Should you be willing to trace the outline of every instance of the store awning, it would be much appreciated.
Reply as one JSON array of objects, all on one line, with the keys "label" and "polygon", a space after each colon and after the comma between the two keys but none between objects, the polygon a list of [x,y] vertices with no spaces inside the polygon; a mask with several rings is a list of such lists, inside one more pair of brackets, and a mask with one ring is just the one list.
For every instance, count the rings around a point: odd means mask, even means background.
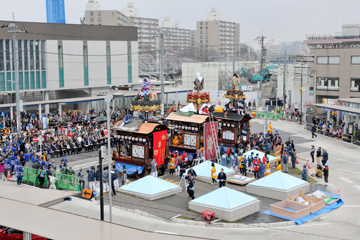
[{"label": "store awning", "polygon": [[328,109],[340,111],[345,112],[356,114],[360,114],[360,109],[349,107],[336,105],[326,104],[315,104],[315,107],[327,108]]}]

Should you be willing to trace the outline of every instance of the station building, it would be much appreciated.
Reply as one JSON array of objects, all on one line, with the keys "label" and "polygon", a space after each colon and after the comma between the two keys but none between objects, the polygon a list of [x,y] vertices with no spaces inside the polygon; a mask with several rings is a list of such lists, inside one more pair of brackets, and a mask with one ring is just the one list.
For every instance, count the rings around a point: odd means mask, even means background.
[{"label": "station building", "polygon": [[[19,66],[19,85],[21,98],[24,102],[33,101],[43,101],[79,97],[92,97],[109,94],[117,88],[129,88],[134,82],[138,83],[138,39],[136,27],[122,26],[106,26],[75,24],[60,24],[29,22],[15,22],[18,28],[25,32],[17,33]],[[7,26],[11,21],[0,21],[0,70],[0,104],[15,103],[15,73],[12,34]]]}]

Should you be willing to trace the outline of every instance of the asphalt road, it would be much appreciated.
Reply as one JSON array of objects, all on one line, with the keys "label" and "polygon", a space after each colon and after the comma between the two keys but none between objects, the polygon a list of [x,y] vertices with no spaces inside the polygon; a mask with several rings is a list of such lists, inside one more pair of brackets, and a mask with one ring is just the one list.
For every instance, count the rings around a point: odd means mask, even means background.
[{"label": "asphalt road", "polygon": [[[206,237],[214,239],[229,239],[250,238],[273,239],[349,239],[360,239],[360,205],[359,201],[360,197],[360,147],[319,135],[318,138],[312,139],[310,132],[305,130],[300,126],[293,122],[280,121],[272,121],[273,130],[279,130],[282,137],[286,139],[289,136],[294,140],[298,156],[305,159],[310,159],[309,151],[311,145],[320,146],[328,150],[330,171],[329,178],[329,186],[332,185],[339,189],[339,193],[343,199],[344,203],[342,207],[323,216],[317,220],[309,222],[299,226],[295,225],[279,227],[254,226],[248,227],[230,228],[223,228],[212,226],[205,227],[194,224],[177,224],[155,219],[151,219],[128,212],[124,215],[121,223],[125,225],[151,231],[161,231],[200,237]],[[68,158],[75,168],[80,164],[86,165],[97,160],[97,152],[86,153],[86,159],[83,158],[83,154]],[[253,132],[263,131],[263,120],[256,119],[252,120]],[[126,207],[124,202],[130,200],[124,197],[118,205]],[[163,207],[160,203],[157,207],[163,211]],[[316,164],[310,163],[313,170]]]}]

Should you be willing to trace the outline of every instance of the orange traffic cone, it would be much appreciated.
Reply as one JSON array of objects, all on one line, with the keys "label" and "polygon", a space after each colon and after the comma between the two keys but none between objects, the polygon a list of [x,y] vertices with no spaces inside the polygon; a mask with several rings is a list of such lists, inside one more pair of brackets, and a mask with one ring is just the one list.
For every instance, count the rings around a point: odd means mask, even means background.
[{"label": "orange traffic cone", "polygon": [[6,180],[7,178],[7,180],[11,178],[11,175],[9,170],[8,172]]}]

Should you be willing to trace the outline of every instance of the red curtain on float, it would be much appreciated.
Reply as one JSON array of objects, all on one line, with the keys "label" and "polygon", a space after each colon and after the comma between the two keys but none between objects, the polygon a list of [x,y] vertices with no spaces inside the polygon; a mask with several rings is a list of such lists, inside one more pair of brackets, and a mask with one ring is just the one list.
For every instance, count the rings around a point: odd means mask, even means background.
[{"label": "red curtain on float", "polygon": [[166,149],[166,142],[167,130],[162,130],[164,131],[154,132],[153,135],[153,155],[157,164],[160,165],[164,164],[165,155]]},{"label": "red curtain on float", "polygon": [[[208,160],[216,159],[216,158],[215,138],[217,138],[218,127],[218,123],[216,120],[215,122],[211,122],[205,123],[204,131],[205,141],[204,152],[205,150],[205,159]],[[213,128],[215,129],[213,136],[211,125],[209,124],[213,124]]]}]

